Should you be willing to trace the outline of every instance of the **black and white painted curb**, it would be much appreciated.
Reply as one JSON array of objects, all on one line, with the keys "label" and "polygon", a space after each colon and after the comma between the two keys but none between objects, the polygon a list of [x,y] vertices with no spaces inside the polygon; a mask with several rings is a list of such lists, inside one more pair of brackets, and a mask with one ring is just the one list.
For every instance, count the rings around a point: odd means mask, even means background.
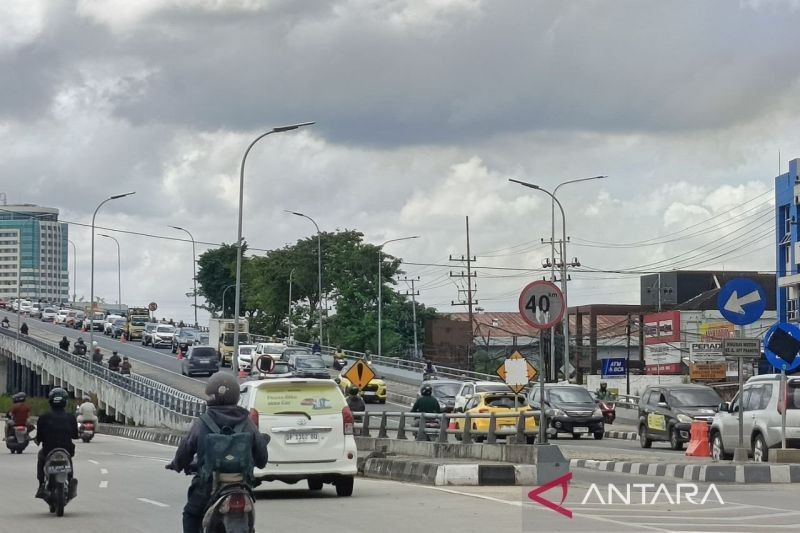
[{"label": "black and white painted curb", "polygon": [[363,473],[365,477],[402,481],[439,486],[492,486],[534,485],[536,480],[536,467],[532,465],[486,464],[438,464],[433,462],[417,461],[412,459],[382,458],[369,458],[364,462]]},{"label": "black and white painted curb", "polygon": [[173,446],[178,446],[184,435],[166,430],[109,424],[98,424],[96,431],[100,434],[104,434],[132,439],[158,443]]},{"label": "black and white painted curb", "polygon": [[637,440],[639,437],[636,432],[616,431],[604,431],[604,437],[607,438],[619,439],[630,440]]},{"label": "black and white painted curb", "polygon": [[641,463],[571,459],[569,468],[582,468],[608,472],[631,474],[646,476],[669,477],[692,481],[715,483],[742,483],[746,484],[769,483],[800,483],[800,465],[740,464],[685,464]]}]

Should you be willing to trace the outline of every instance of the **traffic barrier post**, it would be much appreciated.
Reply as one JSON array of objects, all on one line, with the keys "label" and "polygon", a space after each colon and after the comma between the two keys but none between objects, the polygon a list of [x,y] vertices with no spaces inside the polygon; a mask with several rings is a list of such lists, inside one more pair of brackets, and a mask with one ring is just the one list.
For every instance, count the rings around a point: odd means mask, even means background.
[{"label": "traffic barrier post", "polygon": [[489,421],[488,434],[487,432],[486,442],[490,444],[496,444],[496,423],[495,412],[490,413]]},{"label": "traffic barrier post", "polygon": [[711,457],[711,452],[709,442],[709,438],[708,423],[701,421],[696,421],[691,423],[690,436],[690,442],[685,453],[686,456],[703,457]]},{"label": "traffic barrier post", "polygon": [[387,427],[387,412],[383,410],[381,417],[379,429],[378,434],[378,438],[388,438]]},{"label": "traffic barrier post", "polygon": [[399,440],[407,440],[405,429],[405,412],[400,412],[400,418],[398,423],[397,436],[396,438]]}]

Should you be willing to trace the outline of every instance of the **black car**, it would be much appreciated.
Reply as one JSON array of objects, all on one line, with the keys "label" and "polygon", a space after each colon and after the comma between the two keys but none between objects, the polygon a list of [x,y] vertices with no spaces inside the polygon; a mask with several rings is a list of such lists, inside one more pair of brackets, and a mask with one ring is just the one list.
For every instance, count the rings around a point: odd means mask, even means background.
[{"label": "black car", "polygon": [[[593,434],[594,438],[600,440],[604,435],[604,420],[603,415],[588,390],[578,385],[554,384],[545,386],[545,395],[544,408],[548,435],[555,439],[559,433],[570,433],[574,439],[579,439],[584,434]],[[540,386],[533,386],[529,396],[529,403],[533,409],[537,410],[541,408]]]},{"label": "black car", "polygon": [[452,413],[455,405],[455,398],[462,386],[461,382],[453,380],[441,380],[435,379],[431,380],[423,381],[420,386],[420,390],[427,385],[431,387],[432,391],[432,396],[438,400],[442,412]]},{"label": "black car", "polygon": [[330,378],[329,372],[320,356],[316,355],[310,355],[306,356],[295,356],[290,358],[289,366],[295,377],[302,378],[315,378],[326,379]]},{"label": "black car", "polygon": [[691,439],[690,429],[692,422],[701,421],[710,425],[719,408],[722,399],[714,389],[705,385],[695,384],[649,386],[639,398],[638,429],[640,444],[643,448],[650,448],[653,441],[668,441],[672,450],[681,450],[684,444]]},{"label": "black car", "polygon": [[219,358],[217,352],[213,347],[205,346],[196,346],[189,349],[185,357],[182,361],[181,368],[181,374],[191,376],[194,374],[206,374],[210,376],[219,370]]},{"label": "black car", "polygon": [[314,355],[309,349],[301,347],[287,347],[282,353],[280,359],[282,361],[289,361],[294,356],[310,356]]},{"label": "black car", "polygon": [[193,345],[199,336],[199,333],[196,329],[187,327],[181,327],[176,330],[173,337],[172,348],[172,353],[177,353],[178,349],[183,352],[187,351],[189,346]]}]

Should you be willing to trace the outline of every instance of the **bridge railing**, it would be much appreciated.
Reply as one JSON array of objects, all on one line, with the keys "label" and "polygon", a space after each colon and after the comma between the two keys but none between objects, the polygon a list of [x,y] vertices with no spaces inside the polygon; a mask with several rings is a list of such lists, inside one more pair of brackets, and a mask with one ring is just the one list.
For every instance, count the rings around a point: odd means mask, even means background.
[{"label": "bridge railing", "polygon": [[[62,350],[56,345],[25,335],[19,335],[19,341],[35,347],[44,353],[59,359],[130,393],[154,402],[163,407],[178,414],[196,417],[205,412],[206,404],[204,400],[159,382],[134,373],[126,374],[111,370],[106,366],[94,363],[90,358],[90,353],[84,356],[78,355]],[[15,338],[16,332],[0,328],[0,333],[8,337]]]}]

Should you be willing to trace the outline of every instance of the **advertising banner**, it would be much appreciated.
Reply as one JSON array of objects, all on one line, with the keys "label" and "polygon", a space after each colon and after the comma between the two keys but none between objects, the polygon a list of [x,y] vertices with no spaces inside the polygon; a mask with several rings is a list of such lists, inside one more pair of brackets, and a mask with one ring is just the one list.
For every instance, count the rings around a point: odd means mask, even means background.
[{"label": "advertising banner", "polygon": [[667,344],[659,344],[645,346],[645,372],[648,374],[682,374],[682,366],[681,362],[683,353],[679,347],[674,346]]},{"label": "advertising banner", "polygon": [[627,362],[625,358],[610,358],[606,359],[602,359],[601,374],[602,378],[606,379],[609,378],[624,378],[626,375]]},{"label": "advertising banner", "polygon": [[724,361],[723,352],[722,348],[723,344],[721,340],[719,341],[713,341],[693,342],[689,343],[689,350],[690,358],[693,362],[704,361]]},{"label": "advertising banner", "polygon": [[727,363],[723,362],[724,363],[706,363],[692,364],[690,367],[690,378],[694,381],[700,381],[713,382],[726,381],[727,373]]},{"label": "advertising banner", "polygon": [[644,320],[644,327],[645,345],[652,345],[664,343],[678,343],[681,341],[680,330],[680,311],[668,311],[664,312],[645,315]]}]

